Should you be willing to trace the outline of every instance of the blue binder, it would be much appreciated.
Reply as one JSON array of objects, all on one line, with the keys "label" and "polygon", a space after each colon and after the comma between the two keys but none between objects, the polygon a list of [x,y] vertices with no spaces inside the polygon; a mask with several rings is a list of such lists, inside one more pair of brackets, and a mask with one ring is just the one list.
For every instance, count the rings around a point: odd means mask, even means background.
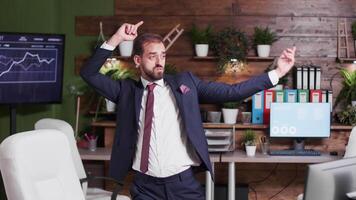
[{"label": "blue binder", "polygon": [[255,124],[263,124],[263,120],[264,104],[264,90],[253,95],[252,100],[252,123]]},{"label": "blue binder", "polygon": [[287,89],[283,92],[285,92],[284,97],[284,102],[291,103],[297,103],[297,90]]}]

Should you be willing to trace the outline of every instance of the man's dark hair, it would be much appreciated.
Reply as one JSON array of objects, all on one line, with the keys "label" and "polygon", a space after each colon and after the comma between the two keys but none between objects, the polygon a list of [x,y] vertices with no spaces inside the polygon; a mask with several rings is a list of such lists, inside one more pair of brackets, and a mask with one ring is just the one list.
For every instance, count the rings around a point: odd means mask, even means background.
[{"label": "man's dark hair", "polygon": [[133,51],[133,55],[140,55],[140,57],[143,53],[143,46],[147,43],[158,43],[162,42],[163,44],[163,39],[160,35],[151,33],[145,33],[140,35],[134,40]]}]

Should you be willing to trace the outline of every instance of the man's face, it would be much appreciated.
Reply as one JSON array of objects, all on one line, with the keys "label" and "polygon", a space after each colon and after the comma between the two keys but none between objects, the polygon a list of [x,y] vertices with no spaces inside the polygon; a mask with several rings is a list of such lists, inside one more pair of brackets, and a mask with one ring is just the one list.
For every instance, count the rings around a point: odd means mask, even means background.
[{"label": "man's face", "polygon": [[144,43],[143,46],[143,54],[135,59],[136,64],[139,65],[140,70],[141,74],[142,77],[149,81],[153,81],[162,79],[163,78],[165,62],[166,58],[166,54],[164,45],[160,42],[153,42],[151,43]]}]

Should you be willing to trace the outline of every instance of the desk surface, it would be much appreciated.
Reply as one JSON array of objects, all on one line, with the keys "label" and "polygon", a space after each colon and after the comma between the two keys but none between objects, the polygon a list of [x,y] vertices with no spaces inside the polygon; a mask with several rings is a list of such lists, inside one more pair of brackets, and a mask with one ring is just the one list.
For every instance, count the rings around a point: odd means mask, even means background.
[{"label": "desk surface", "polygon": [[[111,156],[111,148],[97,148],[96,151],[91,151],[87,149],[82,148],[78,148],[80,155],[81,159],[84,160],[101,160],[106,161],[110,160]],[[210,154],[211,163],[212,162],[220,162],[221,156],[221,154],[219,153],[212,153],[214,154]]]},{"label": "desk surface", "polygon": [[258,152],[257,151],[255,157],[248,157],[244,151],[238,150],[237,151],[225,153],[221,155],[221,162],[226,162],[247,163],[317,163],[330,161],[335,160],[342,158],[343,157],[337,156],[332,156],[328,154],[323,154],[323,152],[321,156],[276,156],[264,155]]}]

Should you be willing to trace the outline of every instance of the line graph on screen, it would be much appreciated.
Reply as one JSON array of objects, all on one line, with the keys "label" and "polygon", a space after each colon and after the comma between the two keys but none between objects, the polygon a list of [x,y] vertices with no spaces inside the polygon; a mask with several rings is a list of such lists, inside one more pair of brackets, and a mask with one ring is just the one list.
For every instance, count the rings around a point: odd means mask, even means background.
[{"label": "line graph on screen", "polygon": [[9,83],[46,83],[56,82],[57,64],[57,49],[36,48],[0,48],[0,84]]}]

